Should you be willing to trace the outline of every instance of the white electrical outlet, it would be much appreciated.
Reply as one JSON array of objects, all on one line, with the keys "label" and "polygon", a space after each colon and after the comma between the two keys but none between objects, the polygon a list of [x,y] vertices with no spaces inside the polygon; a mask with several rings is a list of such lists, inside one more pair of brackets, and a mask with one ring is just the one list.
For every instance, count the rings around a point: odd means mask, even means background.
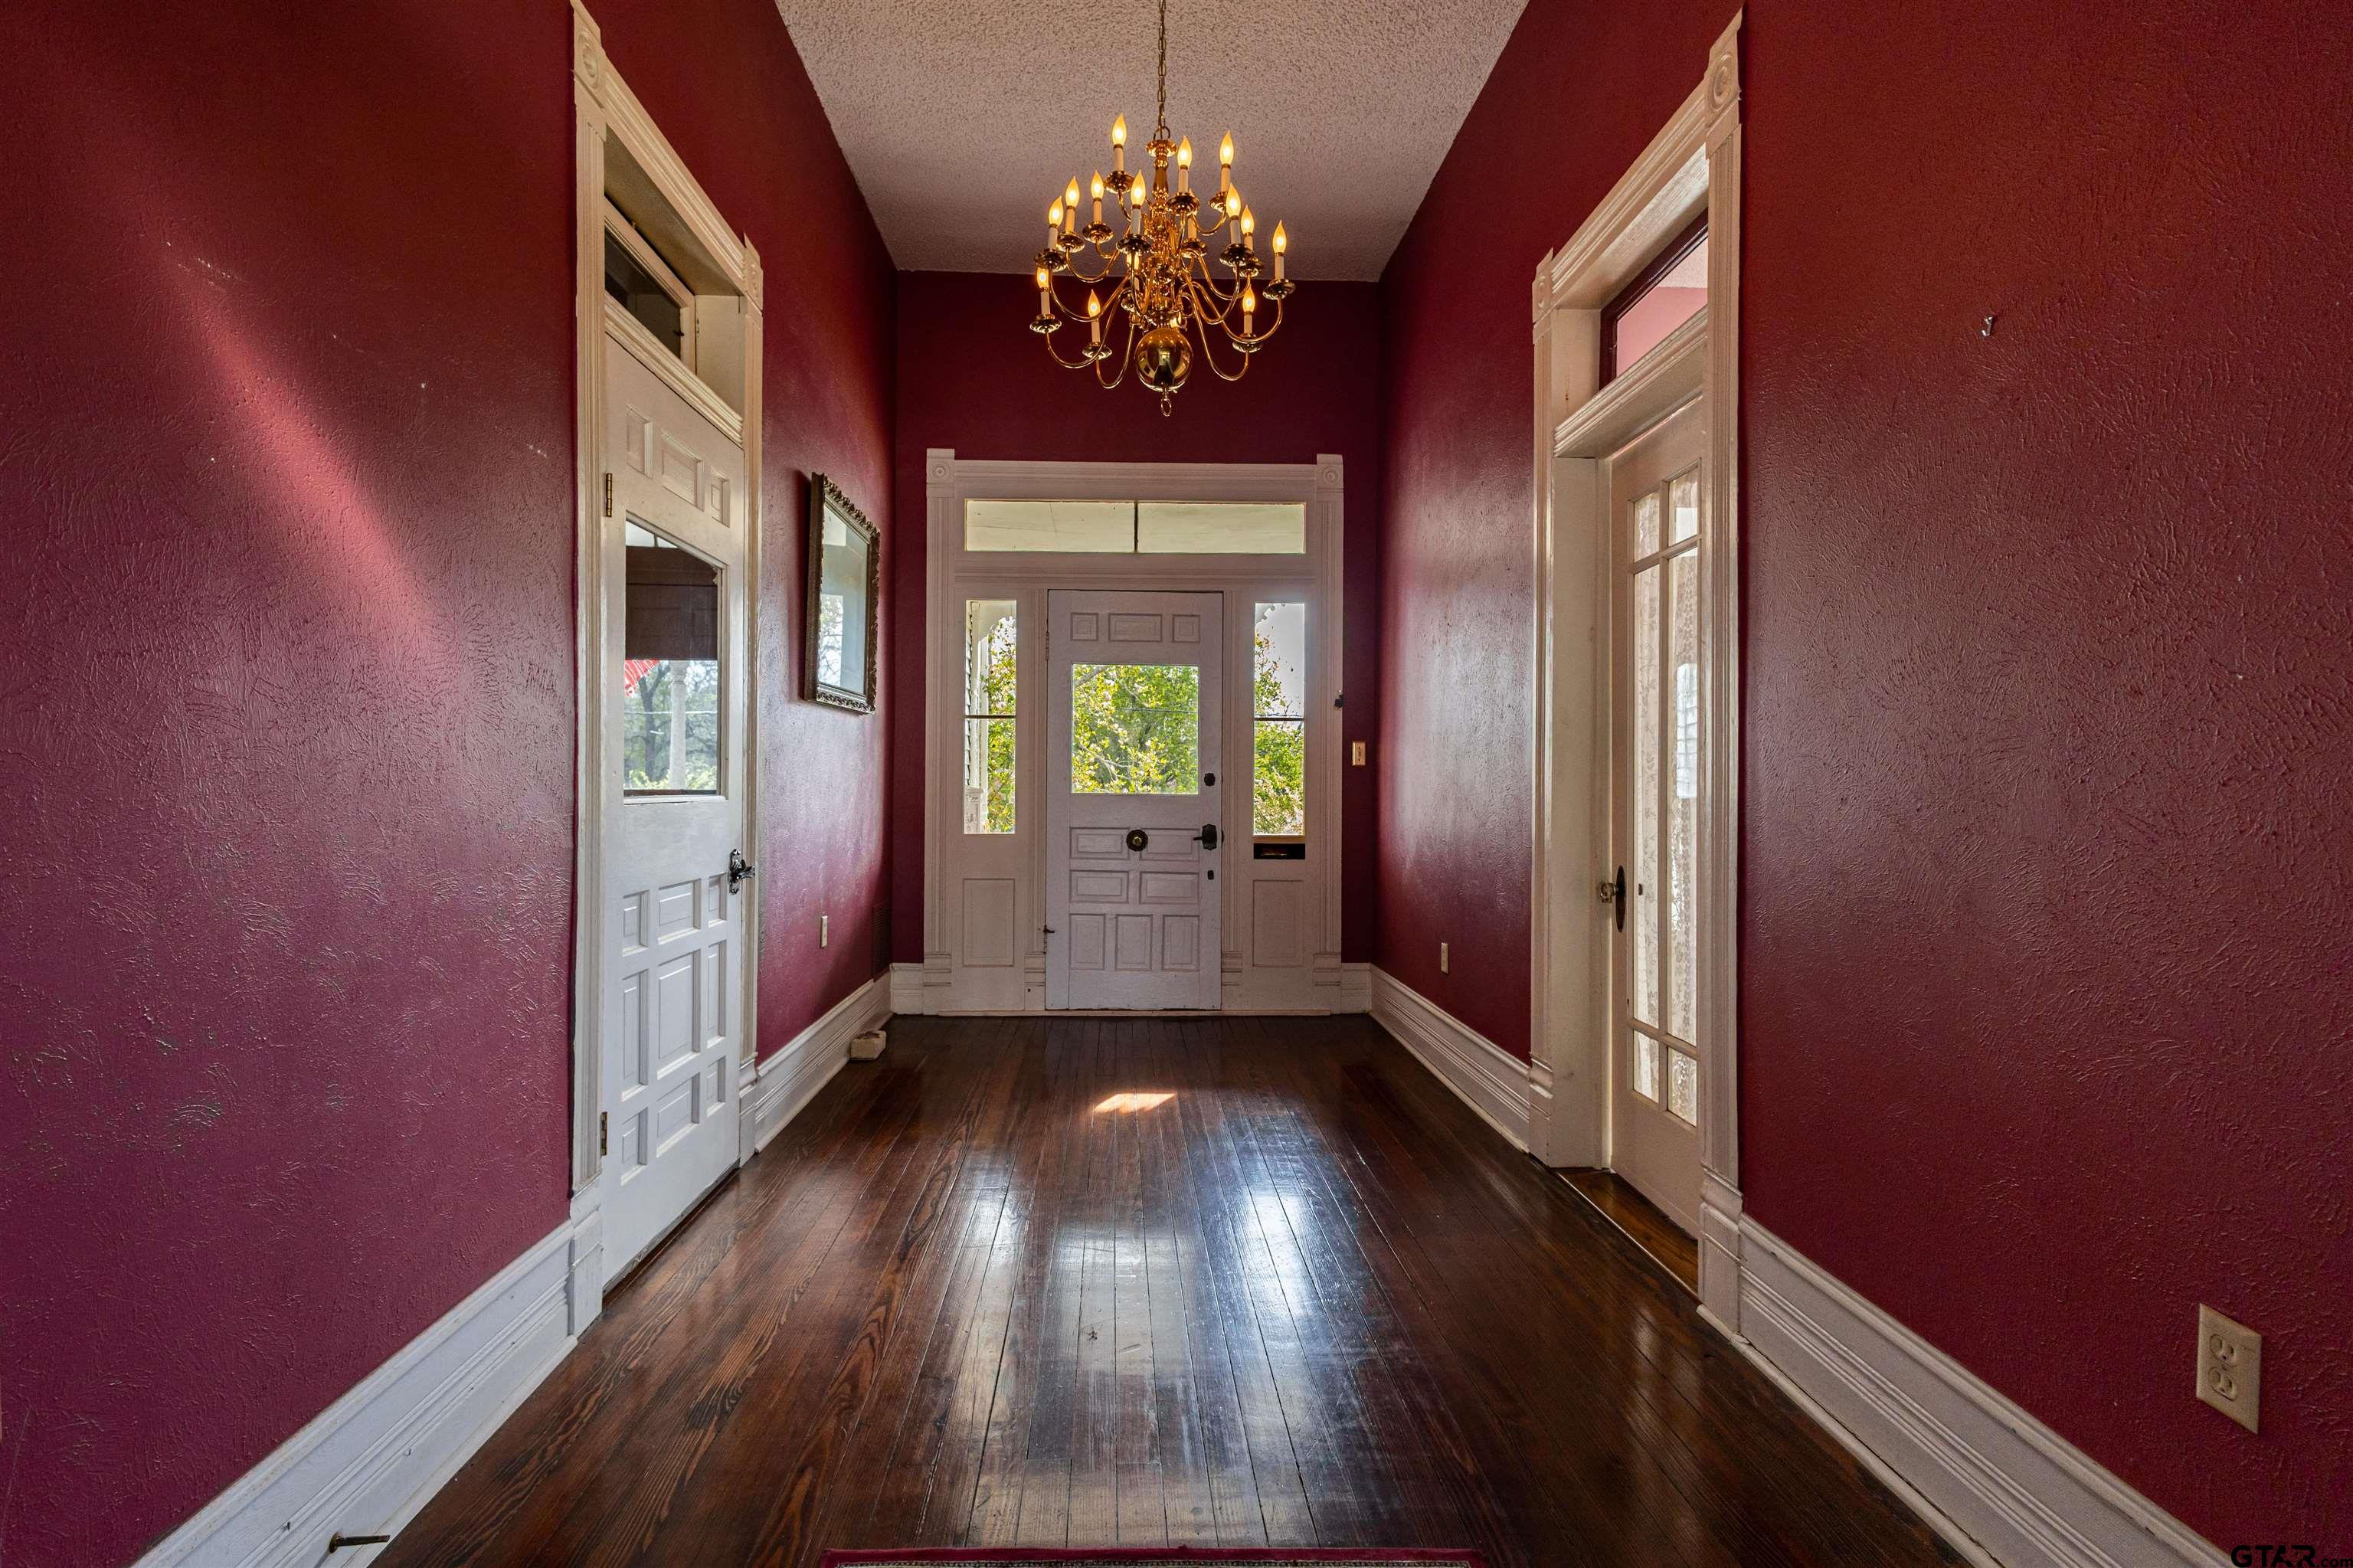
[{"label": "white electrical outlet", "polygon": [[1441,942],[1440,946],[1439,967],[1441,973],[1450,973],[1450,951],[1448,943]]},{"label": "white electrical outlet", "polygon": [[2198,1399],[2218,1409],[2252,1432],[2258,1431],[2262,1340],[2259,1333],[2202,1304],[2199,1307]]},{"label": "white electrical outlet", "polygon": [[829,916],[821,913],[819,919],[819,945],[821,948],[828,946],[828,935]]}]

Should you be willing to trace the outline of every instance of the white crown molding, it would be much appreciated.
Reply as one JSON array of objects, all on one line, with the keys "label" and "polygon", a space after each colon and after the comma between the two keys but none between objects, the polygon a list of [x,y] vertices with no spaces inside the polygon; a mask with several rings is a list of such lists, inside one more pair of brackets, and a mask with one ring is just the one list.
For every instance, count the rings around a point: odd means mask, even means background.
[{"label": "white crown molding", "polygon": [[1370,1014],[1444,1084],[1517,1149],[1528,1148],[1528,1064],[1514,1056],[1377,967],[1369,968]]},{"label": "white crown molding", "polygon": [[2221,1568],[2223,1553],[2012,1402],[1749,1218],[1741,1220],[1738,1266],[1744,1351],[1975,1564],[2000,1568]]},{"label": "white crown molding", "polygon": [[[143,1556],[137,1568],[297,1568],[324,1562],[332,1535],[396,1534],[577,1342],[568,1329],[575,1269],[593,1270],[597,1219],[592,1189],[583,1218],[567,1219],[399,1351]],[[592,1278],[586,1303],[592,1317],[596,1295]]]},{"label": "white crown molding", "polygon": [[846,1064],[851,1037],[884,1022],[895,1010],[892,1005],[897,968],[892,973],[871,978],[758,1065],[756,1077],[744,1095],[741,1122],[741,1161],[746,1161],[775,1137]]}]

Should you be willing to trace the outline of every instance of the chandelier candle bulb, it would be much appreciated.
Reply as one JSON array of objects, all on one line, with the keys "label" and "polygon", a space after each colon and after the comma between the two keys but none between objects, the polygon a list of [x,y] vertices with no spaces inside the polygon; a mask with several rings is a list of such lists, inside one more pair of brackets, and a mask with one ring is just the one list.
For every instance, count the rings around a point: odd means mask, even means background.
[{"label": "chandelier candle bulb", "polygon": [[1287,236],[1283,224],[1279,220],[1272,238],[1274,256],[1274,281],[1279,282],[1284,279],[1285,253],[1287,247]]},{"label": "chandelier candle bulb", "polygon": [[1226,191],[1230,183],[1230,168],[1234,159],[1234,146],[1231,133],[1228,132],[1222,139],[1220,146],[1220,192]]},{"label": "chandelier candle bulb", "polygon": [[1075,220],[1079,204],[1079,191],[1077,180],[1071,178],[1063,197],[1063,232],[1067,235],[1074,232],[1076,226]]},{"label": "chandelier candle bulb", "polygon": [[1243,243],[1246,249],[1254,249],[1254,236],[1255,227],[1254,213],[1246,207],[1240,219],[1240,230]]},{"label": "chandelier candle bulb", "polygon": [[1124,172],[1124,148],[1127,135],[1126,123],[1123,115],[1117,115],[1113,123],[1111,134],[1114,159],[1114,172]]},{"label": "chandelier candle bulb", "polygon": [[1087,305],[1092,342],[1100,344],[1102,335],[1101,303],[1096,292],[1091,290],[1088,295]]},{"label": "chandelier candle bulb", "polygon": [[1047,270],[1041,267],[1036,270],[1036,279],[1040,295],[1040,320],[1050,316],[1050,280]]},{"label": "chandelier candle bulb", "polygon": [[1058,240],[1062,226],[1063,210],[1061,203],[1058,199],[1050,207],[1048,215],[1049,229],[1049,243],[1050,249]]},{"label": "chandelier candle bulb", "polygon": [[1193,154],[1189,138],[1181,139],[1177,151],[1178,180],[1178,190],[1189,192],[1189,173]]}]

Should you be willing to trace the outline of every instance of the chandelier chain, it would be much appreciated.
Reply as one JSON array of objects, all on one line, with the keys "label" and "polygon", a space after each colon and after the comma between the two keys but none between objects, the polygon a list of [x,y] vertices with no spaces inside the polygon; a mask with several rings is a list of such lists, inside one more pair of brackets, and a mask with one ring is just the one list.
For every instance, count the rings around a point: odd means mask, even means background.
[{"label": "chandelier chain", "polygon": [[1166,111],[1166,0],[1158,0],[1157,97],[1155,133],[1165,138],[1167,130]]}]

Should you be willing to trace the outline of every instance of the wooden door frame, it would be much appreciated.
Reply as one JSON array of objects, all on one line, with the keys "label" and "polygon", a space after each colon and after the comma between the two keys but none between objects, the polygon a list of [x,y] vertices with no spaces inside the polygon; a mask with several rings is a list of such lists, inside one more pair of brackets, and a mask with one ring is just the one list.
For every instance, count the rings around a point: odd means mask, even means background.
[{"label": "wooden door frame", "polygon": [[[1607,1165],[1609,1125],[1609,936],[1594,888],[1609,873],[1610,773],[1608,456],[1696,394],[1703,399],[1707,429],[1700,573],[1702,708],[1711,718],[1703,752],[1698,853],[1703,898],[1695,995],[1702,1076],[1701,1309],[1730,1334],[1738,1332],[1739,1227],[1737,1054],[1738,545],[1738,350],[1741,161],[1738,16],[1714,44],[1702,81],[1567,245],[1542,259],[1533,282],[1535,640],[1537,686],[1532,743],[1535,812],[1529,1147],[1552,1166]],[[1602,310],[1654,254],[1704,212],[1709,229],[1708,305],[1635,366],[1604,385],[1599,330]]]},{"label": "wooden door frame", "polygon": [[[1024,937],[1002,986],[983,991],[971,972],[959,975],[949,897],[966,848],[948,759],[959,753],[963,599],[1016,599],[1025,618],[1041,616],[1049,588],[1210,591],[1301,599],[1311,606],[1306,712],[1310,754],[1325,761],[1308,777],[1308,982],[1300,997],[1267,1003],[1249,992],[1250,956],[1231,946],[1245,927],[1236,906],[1249,878],[1224,878],[1219,959],[1225,1012],[1363,1012],[1342,965],[1342,662],[1344,644],[1345,466],[1337,454],[1294,464],[1055,462],[959,459],[951,448],[926,450],[923,964],[894,967],[893,1011],[913,1013],[1043,1012],[1045,836],[1018,808],[1011,868]],[[1301,503],[1307,508],[1305,556],[1121,556],[965,551],[961,524],[965,498]],[[1025,655],[1018,674],[1018,735],[1016,802],[1042,791],[1044,661]],[[1223,832],[1237,846],[1250,841],[1248,792],[1233,789],[1222,800]],[[1230,772],[1249,736],[1229,705],[1224,741]],[[1248,617],[1228,615],[1225,662],[1235,669],[1236,640],[1248,637]]]},{"label": "wooden door frame", "polygon": [[[600,1201],[604,997],[607,980],[603,821],[612,798],[600,638],[614,586],[604,570],[605,513],[602,363],[608,315],[603,284],[608,142],[624,147],[634,168],[672,210],[684,242],[698,250],[722,287],[742,298],[740,411],[682,366],[668,377],[743,444],[744,472],[745,657],[736,677],[744,683],[744,839],[755,850],[763,842],[759,782],[759,634],[761,619],[763,271],[749,238],[733,231],[604,54],[598,26],[580,0],[573,0],[573,69],[575,117],[575,926],[572,1038],[571,1185],[572,1189],[571,1330],[576,1334],[597,1312],[604,1283]],[[738,1097],[738,1164],[750,1156],[754,1118],[739,1108],[756,1071],[760,905],[756,893],[744,916],[741,1044],[730,1092]]]}]

